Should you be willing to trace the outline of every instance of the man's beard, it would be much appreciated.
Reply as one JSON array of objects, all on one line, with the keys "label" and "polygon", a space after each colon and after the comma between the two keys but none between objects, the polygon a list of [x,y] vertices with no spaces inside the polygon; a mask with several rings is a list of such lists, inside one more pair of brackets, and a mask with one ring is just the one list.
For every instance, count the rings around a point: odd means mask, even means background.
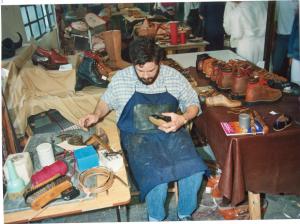
[{"label": "man's beard", "polygon": [[145,85],[150,85],[154,83],[158,76],[160,69],[160,67],[158,67],[157,71],[154,77],[148,78],[147,79],[139,77],[135,68],[134,69],[137,77],[139,81],[143,83]]}]

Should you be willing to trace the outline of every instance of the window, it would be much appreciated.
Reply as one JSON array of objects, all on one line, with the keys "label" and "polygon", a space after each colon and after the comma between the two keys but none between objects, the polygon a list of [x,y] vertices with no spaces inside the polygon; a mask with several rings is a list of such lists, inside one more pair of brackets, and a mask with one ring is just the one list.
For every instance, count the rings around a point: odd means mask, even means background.
[{"label": "window", "polygon": [[26,34],[28,42],[32,37],[36,40],[40,38],[45,34],[53,30],[53,28],[55,25],[55,20],[54,7],[51,5],[28,5],[24,6],[20,6],[21,13]]}]

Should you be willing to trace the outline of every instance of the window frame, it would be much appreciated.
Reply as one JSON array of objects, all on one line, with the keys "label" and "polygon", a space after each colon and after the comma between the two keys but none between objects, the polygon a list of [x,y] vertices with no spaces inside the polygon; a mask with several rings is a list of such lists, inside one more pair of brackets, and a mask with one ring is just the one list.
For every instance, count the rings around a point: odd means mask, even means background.
[{"label": "window frame", "polygon": [[[20,10],[26,35],[28,41],[32,38],[36,39],[34,40],[38,40],[41,38],[46,34],[50,32],[55,28],[56,22],[55,8],[54,5],[46,4],[42,4],[44,5],[20,5]],[[29,9],[29,7],[33,7],[35,15],[36,18],[34,20],[30,20]],[[37,24],[39,32],[37,36],[33,31],[33,25],[35,25]],[[25,10],[27,22],[25,24],[23,16],[22,9],[24,9]],[[42,16],[38,18],[38,7],[41,7]],[[30,36],[27,35],[27,31],[26,30],[28,26],[30,32]],[[44,25],[44,30],[42,33],[42,25],[40,24],[41,20]],[[53,16],[53,25],[52,23],[51,16]],[[50,12],[49,8],[53,9]]]}]

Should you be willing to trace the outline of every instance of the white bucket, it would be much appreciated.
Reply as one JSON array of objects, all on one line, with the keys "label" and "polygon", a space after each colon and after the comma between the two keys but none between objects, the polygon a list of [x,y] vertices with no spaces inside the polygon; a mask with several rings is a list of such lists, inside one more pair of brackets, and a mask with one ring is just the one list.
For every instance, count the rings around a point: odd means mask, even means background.
[{"label": "white bucket", "polygon": [[36,149],[38,156],[40,164],[43,167],[48,166],[54,163],[55,161],[54,155],[53,152],[52,145],[49,143],[43,143],[39,145],[38,145]]}]

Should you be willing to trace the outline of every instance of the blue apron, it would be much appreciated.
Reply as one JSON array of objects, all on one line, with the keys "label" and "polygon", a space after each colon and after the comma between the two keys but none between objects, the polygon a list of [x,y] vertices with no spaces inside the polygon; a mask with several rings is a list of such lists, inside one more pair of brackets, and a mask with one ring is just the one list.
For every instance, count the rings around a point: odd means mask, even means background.
[{"label": "blue apron", "polygon": [[202,171],[206,171],[207,167],[203,161],[196,152],[195,147],[189,134],[185,128],[180,128],[177,132],[171,133],[166,133],[158,129],[149,121],[148,117],[152,114],[159,114],[163,112],[177,112],[178,108],[178,102],[176,98],[166,91],[166,92],[154,94],[146,94],[135,91],[124,108],[117,124],[120,131],[122,148],[123,148],[128,160],[129,166],[136,184],[141,193],[139,198],[143,201],[147,193],[156,186],[163,183],[166,183],[190,176],[195,173]]}]

